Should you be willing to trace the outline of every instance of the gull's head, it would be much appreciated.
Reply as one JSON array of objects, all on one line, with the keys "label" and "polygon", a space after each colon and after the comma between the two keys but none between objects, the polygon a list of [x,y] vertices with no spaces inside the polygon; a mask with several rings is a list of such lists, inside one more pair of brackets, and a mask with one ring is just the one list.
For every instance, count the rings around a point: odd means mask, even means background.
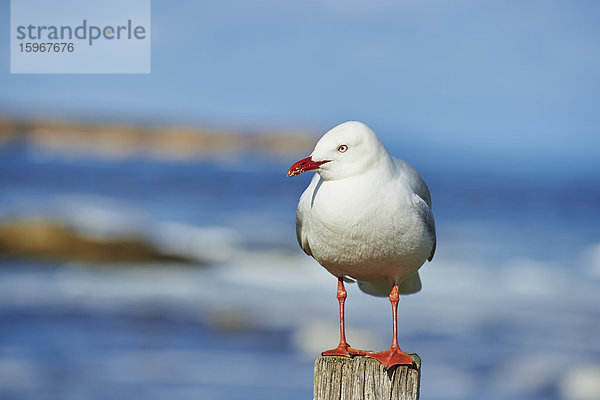
[{"label": "gull's head", "polygon": [[377,165],[382,159],[387,158],[387,152],[373,131],[363,123],[356,121],[349,121],[335,127],[329,131],[319,140],[310,156],[292,165],[288,172],[288,176],[294,176],[314,169],[324,180],[331,180],[342,179],[363,173]]}]

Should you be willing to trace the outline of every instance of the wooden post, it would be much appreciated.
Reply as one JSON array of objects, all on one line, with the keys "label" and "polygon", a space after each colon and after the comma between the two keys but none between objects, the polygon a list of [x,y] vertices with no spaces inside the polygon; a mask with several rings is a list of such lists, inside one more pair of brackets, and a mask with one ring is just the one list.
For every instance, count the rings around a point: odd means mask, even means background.
[{"label": "wooden post", "polygon": [[376,360],[362,356],[357,356],[352,358],[337,356],[321,356],[315,361],[314,376],[314,389],[313,400],[417,400],[419,396],[420,372],[421,360],[418,355],[411,353],[410,355],[415,362],[413,366],[395,366],[384,372],[382,365]]}]

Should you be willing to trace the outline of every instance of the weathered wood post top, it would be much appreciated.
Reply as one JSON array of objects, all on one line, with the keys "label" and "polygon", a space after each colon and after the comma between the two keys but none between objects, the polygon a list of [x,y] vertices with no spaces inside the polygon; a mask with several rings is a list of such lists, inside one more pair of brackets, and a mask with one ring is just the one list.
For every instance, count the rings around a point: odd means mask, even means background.
[{"label": "weathered wood post top", "polygon": [[418,355],[410,353],[415,363],[411,366],[395,366],[385,372],[381,363],[374,359],[361,356],[352,357],[332,356],[320,356],[315,362],[313,400],[417,400],[419,396],[420,373],[421,361]]}]

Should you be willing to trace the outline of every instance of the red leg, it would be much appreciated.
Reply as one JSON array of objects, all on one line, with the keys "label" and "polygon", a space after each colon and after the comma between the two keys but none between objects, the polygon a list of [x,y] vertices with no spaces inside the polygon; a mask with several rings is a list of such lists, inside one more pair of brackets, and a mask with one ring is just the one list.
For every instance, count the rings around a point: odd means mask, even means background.
[{"label": "red leg", "polygon": [[412,365],[413,361],[409,355],[401,351],[398,345],[397,332],[397,308],[399,300],[398,285],[394,280],[394,284],[389,296],[392,307],[393,323],[393,338],[391,348],[384,352],[368,354],[367,357],[373,358],[381,362],[386,370],[395,365]]},{"label": "red leg", "polygon": [[347,294],[343,282],[343,278],[338,278],[338,282],[337,297],[339,302],[340,324],[340,342],[338,347],[334,349],[322,352],[322,356],[336,355],[341,356],[345,356],[349,357],[359,355],[363,355],[367,354],[366,352],[354,349],[350,347],[346,340],[345,333],[344,310],[344,305]]}]

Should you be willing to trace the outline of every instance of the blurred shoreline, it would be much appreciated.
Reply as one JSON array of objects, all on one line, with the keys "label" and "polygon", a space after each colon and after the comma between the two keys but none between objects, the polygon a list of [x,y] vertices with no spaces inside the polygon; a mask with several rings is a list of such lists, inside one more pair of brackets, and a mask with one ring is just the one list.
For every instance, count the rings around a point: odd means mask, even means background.
[{"label": "blurred shoreline", "polygon": [[0,115],[0,147],[16,141],[21,141],[50,150],[68,154],[85,154],[118,159],[141,155],[170,160],[190,160],[248,152],[261,152],[284,156],[295,154],[303,154],[311,149],[315,141],[315,135],[305,131],[286,129],[265,129],[258,131],[250,131],[173,125],[141,125],[121,123],[100,123],[50,119],[16,119]]},{"label": "blurred shoreline", "polygon": [[66,262],[75,261],[84,262],[88,265],[113,266],[125,264],[130,265],[144,265],[156,263],[202,264],[199,260],[192,260],[181,255],[172,254],[162,251],[148,241],[141,237],[132,235],[126,236],[103,237],[86,233],[64,223],[48,219],[32,218],[26,218],[0,223],[0,254],[2,258],[11,258],[53,262]]}]

